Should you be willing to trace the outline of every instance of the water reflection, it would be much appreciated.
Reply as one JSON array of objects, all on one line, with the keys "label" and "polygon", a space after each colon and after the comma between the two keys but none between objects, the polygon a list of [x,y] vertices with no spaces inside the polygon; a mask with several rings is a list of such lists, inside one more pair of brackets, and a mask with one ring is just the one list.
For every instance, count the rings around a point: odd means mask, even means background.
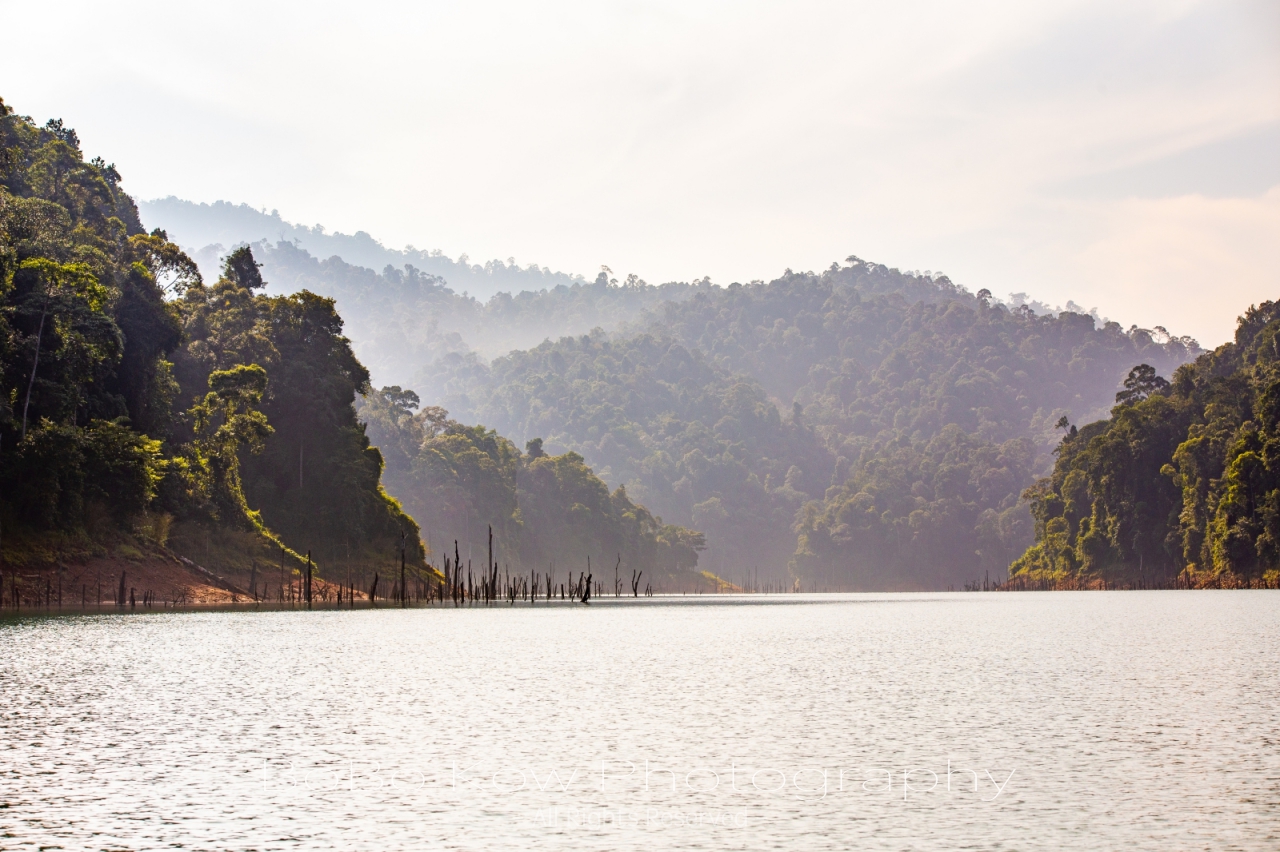
[{"label": "water reflection", "polygon": [[158,612],[133,616],[24,617],[0,623],[0,787],[3,848],[402,849],[610,848],[851,849],[1276,848],[1280,837],[1280,760],[1273,740],[1280,727],[1280,624],[1274,591],[649,599],[620,604],[366,611]]}]

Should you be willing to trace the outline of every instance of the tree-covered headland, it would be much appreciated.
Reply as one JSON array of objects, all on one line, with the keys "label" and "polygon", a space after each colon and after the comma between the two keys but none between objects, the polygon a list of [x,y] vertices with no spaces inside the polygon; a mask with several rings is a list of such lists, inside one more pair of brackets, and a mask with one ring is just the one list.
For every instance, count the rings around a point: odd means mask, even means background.
[{"label": "tree-covered headland", "polygon": [[306,293],[271,299],[256,292],[262,283],[250,251],[232,252],[218,281],[206,284],[194,263],[159,230],[146,232],[113,164],[83,156],[76,133],[56,120],[40,126],[0,102],[0,457],[0,557],[11,572],[98,558],[143,559],[149,553],[178,554],[242,573],[284,564],[291,575],[309,550],[322,570],[342,560],[389,562],[405,533],[415,563],[422,559],[416,525],[379,486],[381,460],[356,420],[352,400],[368,387],[367,374],[352,354],[332,302]]},{"label": "tree-covered headland", "polygon": [[1239,321],[1234,340],[1175,370],[1167,381],[1146,363],[1131,370],[1109,418],[1078,428],[1071,425],[1058,448],[1053,473],[1026,492],[1035,521],[1035,544],[1011,566],[1015,586],[1198,586],[1230,587],[1280,584],[1280,302],[1266,302],[1248,309]]}]

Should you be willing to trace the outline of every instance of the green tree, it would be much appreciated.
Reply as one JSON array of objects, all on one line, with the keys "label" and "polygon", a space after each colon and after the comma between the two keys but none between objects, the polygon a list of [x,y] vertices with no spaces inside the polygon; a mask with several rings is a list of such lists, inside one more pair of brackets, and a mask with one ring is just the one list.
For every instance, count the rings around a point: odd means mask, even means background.
[{"label": "green tree", "polygon": [[258,516],[249,509],[243,493],[240,458],[241,449],[255,454],[262,452],[266,438],[274,431],[259,407],[267,388],[267,373],[260,365],[236,365],[228,370],[215,371],[208,376],[209,392],[188,411],[194,424],[193,460],[202,491],[209,497],[209,511],[213,519],[234,526],[259,527]]},{"label": "green tree", "polygon": [[99,159],[84,161],[76,132],[57,119],[40,128],[0,101],[0,391],[0,518],[12,534],[87,535],[94,518],[108,517],[117,530],[125,530],[152,503],[170,466],[160,439],[171,412],[165,357],[179,345],[176,322],[153,278],[154,259],[163,254],[171,265],[183,263],[181,251],[159,235],[150,241],[151,254],[142,251],[135,238],[144,237],[132,200],[119,189],[119,173]]},{"label": "green tree", "polygon": [[1168,381],[1157,375],[1155,368],[1145,363],[1132,368],[1124,382],[1124,390],[1117,393],[1115,399],[1116,403],[1123,404],[1141,401],[1154,393],[1159,393],[1167,390],[1169,386]]},{"label": "green tree", "polygon": [[31,553],[53,553],[70,542],[82,553],[101,552],[102,543],[128,537],[156,511],[199,527],[203,542],[222,534],[237,546],[250,541],[267,548],[275,526],[289,544],[331,554],[349,544],[360,557],[390,560],[408,536],[412,560],[421,559],[416,526],[380,488],[381,459],[356,419],[352,400],[368,389],[368,375],[351,350],[332,302],[305,292],[273,299],[258,294],[264,282],[250,248],[232,251],[220,280],[207,287],[195,263],[159,229],[146,233],[114,167],[100,158],[85,161],[76,132],[57,119],[41,128],[0,101],[0,515],[6,547],[23,536],[39,539]]}]

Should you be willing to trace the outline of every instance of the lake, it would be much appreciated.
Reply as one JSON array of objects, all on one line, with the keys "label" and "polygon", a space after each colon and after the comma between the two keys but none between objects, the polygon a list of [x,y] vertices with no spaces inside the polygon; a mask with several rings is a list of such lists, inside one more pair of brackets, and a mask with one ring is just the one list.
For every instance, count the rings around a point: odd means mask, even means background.
[{"label": "lake", "polygon": [[1267,591],[1135,592],[678,597],[509,606],[339,611],[177,612],[10,618],[0,622],[0,849],[613,849],[927,849],[1280,849],[1280,593]]}]

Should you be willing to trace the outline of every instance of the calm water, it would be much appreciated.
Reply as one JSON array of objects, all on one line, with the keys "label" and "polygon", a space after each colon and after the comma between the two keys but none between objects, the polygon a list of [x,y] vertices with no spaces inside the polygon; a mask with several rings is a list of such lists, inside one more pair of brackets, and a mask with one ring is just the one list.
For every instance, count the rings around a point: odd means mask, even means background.
[{"label": "calm water", "polygon": [[1273,592],[1133,592],[689,599],[492,609],[330,612],[196,613],[30,618],[0,624],[0,848],[133,849],[849,849],[1278,849],[1280,840],[1280,595]]}]

